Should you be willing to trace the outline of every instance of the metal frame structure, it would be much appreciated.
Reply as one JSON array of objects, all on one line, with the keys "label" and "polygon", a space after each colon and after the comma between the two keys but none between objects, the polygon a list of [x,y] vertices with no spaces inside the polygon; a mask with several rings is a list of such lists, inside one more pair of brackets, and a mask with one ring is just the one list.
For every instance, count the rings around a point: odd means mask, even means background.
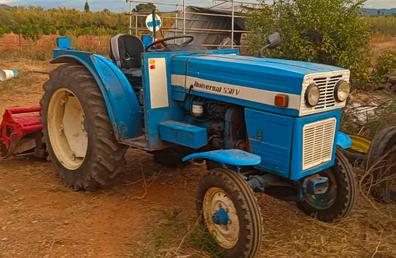
[{"label": "metal frame structure", "polygon": [[[203,47],[228,47],[233,48],[241,46],[235,45],[235,33],[246,33],[249,31],[243,30],[235,30],[235,18],[242,18],[245,16],[238,15],[237,8],[241,8],[246,7],[251,8],[255,8],[261,5],[257,2],[245,2],[233,0],[214,0],[212,5],[204,8],[212,9],[216,8],[217,9],[231,12],[231,14],[216,14],[197,12],[190,12],[186,10],[189,5],[188,0],[180,0],[181,3],[157,2],[137,0],[128,0],[129,8],[129,33],[137,35],[142,31],[148,31],[146,27],[139,27],[139,20],[144,18],[150,13],[139,13],[133,12],[133,4],[146,4],[151,3],[157,6],[168,7],[174,7],[174,12],[162,12],[160,15],[163,20],[170,19],[174,20],[174,26],[168,27],[162,27],[162,32],[174,33],[175,36],[179,34],[185,35],[189,33],[230,33],[231,43],[230,45],[214,45],[204,44]],[[231,18],[231,29],[188,28],[186,26],[187,21],[194,21],[194,19],[188,18],[187,15],[193,15],[217,17],[227,17]],[[182,22],[182,27],[179,29],[180,22]],[[175,14],[173,16],[169,14]]]}]

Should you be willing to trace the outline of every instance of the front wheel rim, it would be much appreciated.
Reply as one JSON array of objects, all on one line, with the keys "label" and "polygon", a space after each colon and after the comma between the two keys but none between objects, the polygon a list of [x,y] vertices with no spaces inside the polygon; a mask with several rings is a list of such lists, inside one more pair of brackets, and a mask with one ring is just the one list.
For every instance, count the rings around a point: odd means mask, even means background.
[{"label": "front wheel rim", "polygon": [[87,154],[88,146],[88,138],[85,114],[81,104],[79,100],[73,92],[64,88],[62,88],[55,91],[50,100],[47,115],[47,122],[48,134],[52,149],[59,162],[66,168],[70,170],[76,170],[81,167]]},{"label": "front wheel rim", "polygon": [[305,193],[305,201],[312,207],[318,210],[324,210],[328,209],[334,205],[336,201],[338,188],[336,179],[334,173],[335,172],[331,169],[326,170],[326,171],[319,173],[320,176],[327,177],[329,181],[329,186],[327,190],[324,194],[311,194]]},{"label": "front wheel rim", "polygon": [[[204,197],[203,204],[203,211],[204,219],[206,226],[208,230],[212,235],[220,246],[225,249],[231,249],[236,246],[239,240],[240,224],[239,220],[235,206],[233,202],[225,191],[221,189],[216,187],[212,187],[207,190]],[[227,212],[227,223],[221,224],[217,223],[213,220],[213,216],[220,212]]]}]

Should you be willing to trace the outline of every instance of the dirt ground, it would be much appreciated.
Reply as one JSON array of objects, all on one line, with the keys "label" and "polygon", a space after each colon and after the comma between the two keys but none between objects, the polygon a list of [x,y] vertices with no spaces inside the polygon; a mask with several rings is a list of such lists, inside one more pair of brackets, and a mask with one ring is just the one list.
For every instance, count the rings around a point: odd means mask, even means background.
[{"label": "dirt ground", "polygon": [[[130,150],[127,154],[127,165],[122,176],[111,186],[96,193],[74,192],[64,187],[56,176],[52,163],[26,158],[19,158],[0,162],[0,257],[208,257],[211,250],[209,243],[197,228],[194,202],[195,188],[201,174],[206,170],[201,165],[192,165],[182,169],[166,169],[155,163],[150,155],[136,150]],[[264,220],[264,232],[261,257],[396,257],[396,205],[371,204],[363,198],[359,198],[358,205],[350,216],[337,224],[326,224],[307,217],[292,203],[284,202],[261,194],[259,198]],[[0,60],[0,68],[16,68],[22,71],[21,77],[0,84],[0,113],[7,107],[36,105],[42,93],[42,84],[47,78],[47,74],[37,73],[51,70],[51,66],[46,62],[18,59]]]}]

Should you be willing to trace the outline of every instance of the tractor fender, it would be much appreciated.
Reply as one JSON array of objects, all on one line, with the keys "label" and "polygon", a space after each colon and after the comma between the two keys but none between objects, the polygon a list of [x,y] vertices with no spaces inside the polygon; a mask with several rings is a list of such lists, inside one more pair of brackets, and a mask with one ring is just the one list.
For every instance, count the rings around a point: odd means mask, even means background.
[{"label": "tractor fender", "polygon": [[110,119],[114,130],[115,135],[118,141],[122,142],[127,139],[134,138],[142,135],[142,115],[140,106],[136,95],[129,81],[123,73],[113,62],[102,56],[86,52],[77,51],[72,49],[58,49],[60,48],[54,50],[54,59],[50,62],[54,64],[65,63],[75,63],[83,65],[92,75],[96,82],[104,98],[108,113]]},{"label": "tractor fender", "polygon": [[205,152],[194,153],[187,156],[183,158],[183,162],[187,161],[191,159],[201,159],[210,160],[221,164],[235,166],[255,166],[261,163],[261,157],[257,155],[241,150],[237,149],[228,149],[226,150],[217,150]]},{"label": "tractor fender", "polygon": [[345,150],[350,148],[352,145],[352,140],[350,136],[340,131],[337,133],[336,142],[337,146]]}]

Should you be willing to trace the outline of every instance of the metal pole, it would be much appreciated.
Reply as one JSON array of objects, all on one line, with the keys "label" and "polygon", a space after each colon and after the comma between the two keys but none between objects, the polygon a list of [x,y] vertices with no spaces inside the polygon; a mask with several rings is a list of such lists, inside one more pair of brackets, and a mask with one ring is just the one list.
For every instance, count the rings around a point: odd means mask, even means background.
[{"label": "metal pole", "polygon": [[235,19],[235,4],[234,0],[232,0],[232,26],[231,24],[232,28],[231,30],[232,30],[231,34],[232,32],[231,39],[231,48],[234,48],[234,35]]},{"label": "metal pole", "polygon": [[139,37],[138,36],[138,25],[139,27],[138,22],[138,16],[139,18],[138,13],[136,13],[135,16],[135,36]]},{"label": "metal pole", "polygon": [[[179,26],[178,23],[178,12],[176,12],[176,16],[175,25],[176,29],[174,33],[174,36],[177,36],[179,27],[177,26]],[[176,43],[176,38],[174,41],[175,45]]]},{"label": "metal pole", "polygon": [[129,34],[132,35],[132,1],[129,1]]},{"label": "metal pole", "polygon": [[156,13],[154,9],[152,13],[153,27],[153,37],[155,42],[157,39],[157,30],[156,32],[157,27],[156,22]]},{"label": "metal pole", "polygon": [[186,33],[186,0],[183,0],[183,35],[187,34]]}]

